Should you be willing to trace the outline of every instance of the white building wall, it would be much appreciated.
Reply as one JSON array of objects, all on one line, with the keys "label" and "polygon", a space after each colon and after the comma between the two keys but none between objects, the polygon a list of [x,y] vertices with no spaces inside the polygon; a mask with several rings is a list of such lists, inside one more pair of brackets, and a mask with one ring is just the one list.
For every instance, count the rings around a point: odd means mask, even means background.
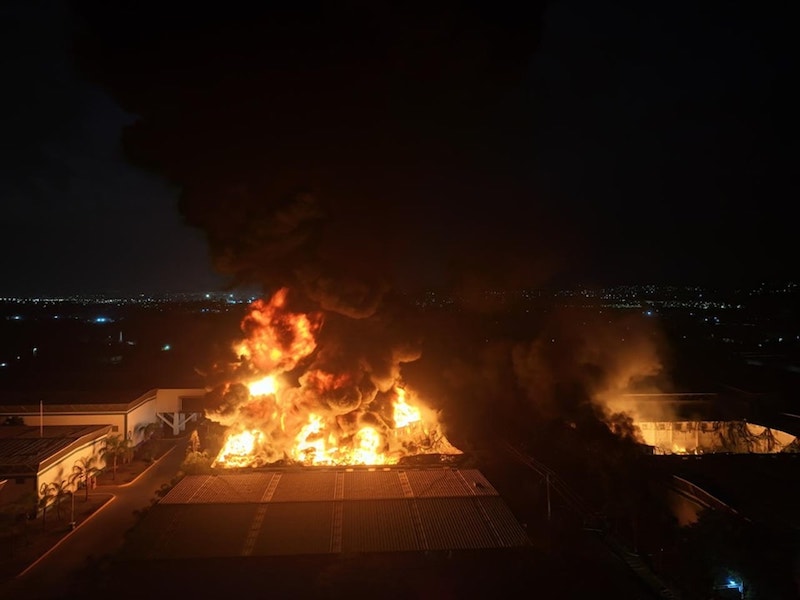
[{"label": "white building wall", "polygon": [[65,489],[77,492],[79,483],[70,484],[69,481],[72,474],[74,465],[82,458],[94,455],[97,456],[97,462],[95,463],[98,468],[103,468],[105,464],[100,454],[101,449],[107,436],[103,435],[77,448],[57,462],[45,468],[38,473],[37,478],[36,487],[37,495],[43,484],[47,484],[65,482]]},{"label": "white building wall", "polygon": [[126,436],[132,441],[132,445],[136,446],[143,441],[143,433],[140,428],[150,423],[159,422],[156,413],[156,408],[157,404],[156,395],[152,395],[130,411],[127,416],[127,427]]},{"label": "white building wall", "polygon": [[162,413],[176,413],[181,412],[181,396],[204,396],[206,392],[203,388],[170,388],[164,389],[158,388],[156,396],[156,411]]},{"label": "white building wall", "polygon": [[[724,428],[739,422],[693,421],[658,421],[654,422],[637,422],[643,443],[654,447],[659,454],[709,453],[724,451],[723,435],[731,433]],[[794,441],[796,437],[773,428],[771,432],[776,445],[772,448],[754,438],[748,448],[750,452],[762,453],[779,452]],[[757,424],[743,423],[751,436],[758,436],[764,433],[766,428]]]},{"label": "white building wall", "polygon": [[38,414],[28,414],[23,416],[24,425],[34,426],[63,425],[73,426],[78,425],[112,425],[112,433],[118,433],[122,434],[125,430],[126,422],[126,414],[123,412],[115,412],[111,413],[44,413],[42,420]]}]

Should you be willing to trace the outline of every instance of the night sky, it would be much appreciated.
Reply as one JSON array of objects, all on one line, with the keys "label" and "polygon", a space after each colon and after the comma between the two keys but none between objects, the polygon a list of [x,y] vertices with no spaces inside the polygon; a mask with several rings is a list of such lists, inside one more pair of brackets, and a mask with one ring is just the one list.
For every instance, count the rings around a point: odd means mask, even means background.
[{"label": "night sky", "polygon": [[352,304],[368,305],[378,289],[476,288],[657,283],[718,285],[797,278],[792,207],[798,195],[789,162],[797,143],[789,128],[797,105],[789,80],[795,69],[787,3],[570,1],[502,4],[476,1],[424,3],[308,2],[257,8],[235,1],[218,4],[159,2],[11,2],[1,8],[4,83],[0,247],[1,294],[126,293],[205,290],[230,285],[301,285],[317,300],[333,290]]}]

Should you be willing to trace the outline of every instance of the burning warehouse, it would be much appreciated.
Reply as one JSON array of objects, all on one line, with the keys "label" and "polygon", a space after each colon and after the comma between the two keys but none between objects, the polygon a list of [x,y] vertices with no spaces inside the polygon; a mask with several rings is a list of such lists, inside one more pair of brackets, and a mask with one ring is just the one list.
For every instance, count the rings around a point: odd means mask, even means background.
[{"label": "burning warehouse", "polygon": [[221,401],[215,409],[205,411],[207,418],[228,428],[225,441],[213,465],[218,468],[258,467],[279,462],[308,465],[378,465],[395,464],[403,457],[423,454],[456,455],[461,453],[446,439],[435,413],[401,382],[399,363],[417,358],[409,352],[385,352],[377,359],[361,354],[349,359],[341,346],[319,347],[317,336],[324,325],[323,312],[307,314],[288,310],[288,289],[282,287],[267,301],[255,301],[241,324],[246,337],[233,346],[237,360],[227,376],[234,379],[223,383],[216,389]]},{"label": "burning warehouse", "polygon": [[[160,5],[117,14],[117,7],[91,1],[76,3],[84,21],[77,64],[138,116],[122,136],[127,158],[179,187],[178,208],[186,224],[203,232],[214,268],[232,287],[256,286],[267,295],[252,305],[241,326],[245,337],[207,374],[212,406],[205,416],[226,428],[226,440],[214,466],[254,467],[286,462],[306,465],[395,464],[404,456],[459,453],[444,433],[437,411],[447,399],[419,386],[436,384],[401,372],[401,366],[421,357],[422,335],[432,332],[396,316],[391,300],[454,275],[454,287],[475,268],[520,266],[498,275],[498,283],[538,283],[550,273],[548,254],[535,269],[528,257],[548,248],[549,225],[533,236],[529,219],[520,219],[515,208],[529,204],[527,190],[504,195],[474,167],[498,155],[494,144],[458,144],[477,153],[445,152],[437,141],[449,140],[448,125],[470,121],[487,106],[484,93],[497,89],[498,79],[435,43],[420,55],[416,43],[409,44],[409,26],[427,39],[431,29],[458,14],[459,31],[474,35],[481,20],[472,10],[390,10],[373,6],[355,11],[327,5],[279,11],[250,4],[229,13],[194,6],[191,13],[172,13]],[[503,12],[513,32],[475,38],[477,49],[489,41],[504,50],[533,42],[526,21],[539,10],[528,6],[519,20]],[[506,75],[526,75],[527,68],[498,54],[490,66]],[[184,110],[161,112],[188,100],[179,89],[203,89]],[[419,78],[433,63],[442,76]],[[364,43],[377,44],[375,53],[357,50]],[[521,245],[505,246],[512,229]],[[139,92],[154,83],[159,90],[151,95]],[[441,102],[417,102],[440,93]],[[137,72],[136,85],[122,73]],[[434,112],[420,119],[423,106]],[[387,86],[389,75],[401,78]]]},{"label": "burning warehouse", "polygon": [[380,350],[371,327],[347,338],[354,343],[345,348],[336,342],[342,336],[325,337],[326,326],[341,327],[334,314],[294,310],[288,289],[280,289],[267,300],[253,302],[241,323],[244,338],[232,345],[231,359],[210,374],[220,379],[209,395],[217,404],[204,415],[226,431],[209,474],[183,476],[131,531],[123,553],[115,559],[114,577],[135,573],[142,581],[168,579],[169,569],[203,571],[204,591],[236,581],[240,590],[265,589],[292,595],[324,594],[329,597],[387,597],[386,590],[370,590],[370,580],[401,579],[392,593],[407,597],[424,595],[426,586],[476,585],[464,576],[472,570],[496,581],[525,566],[532,548],[528,535],[495,488],[478,469],[457,466],[465,455],[449,441],[436,413],[401,378],[400,365],[418,357],[406,346],[370,354],[365,349]]}]

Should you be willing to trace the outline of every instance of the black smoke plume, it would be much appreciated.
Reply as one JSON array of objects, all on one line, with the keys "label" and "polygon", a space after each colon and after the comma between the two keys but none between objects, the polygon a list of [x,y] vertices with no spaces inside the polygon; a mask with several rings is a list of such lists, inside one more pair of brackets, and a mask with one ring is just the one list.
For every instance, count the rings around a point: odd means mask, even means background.
[{"label": "black smoke plume", "polygon": [[[481,2],[391,3],[382,2],[236,3],[225,4],[76,0],[71,3],[83,26],[75,47],[78,66],[88,78],[102,85],[137,121],[121,133],[124,150],[132,163],[153,170],[180,189],[178,208],[188,224],[204,231],[215,267],[230,278],[230,285],[259,284],[267,294],[286,286],[304,307],[333,314],[321,331],[324,350],[313,358],[327,369],[353,373],[353,397],[373,393],[402,366],[465,432],[526,416],[535,421],[605,417],[594,401],[626,367],[614,362],[615,350],[597,351],[591,344],[617,336],[618,323],[576,332],[570,318],[560,317],[528,329],[523,340],[490,329],[503,307],[485,296],[485,289],[530,288],[546,284],[577,243],[534,198],[526,164],[535,136],[529,70],[540,40],[545,1],[499,6]],[[439,289],[459,307],[453,314],[410,318],[386,307],[400,290]]]},{"label": "black smoke plume", "polygon": [[[424,285],[441,277],[456,256],[479,256],[503,237],[516,237],[524,227],[533,241],[539,236],[536,212],[526,190],[500,170],[512,169],[508,159],[530,127],[530,115],[520,108],[526,103],[527,70],[539,40],[543,1],[501,10],[483,2],[412,3],[318,2],[292,4],[228,2],[224,6],[181,3],[77,0],[72,5],[84,24],[76,46],[78,64],[87,77],[100,83],[137,121],[123,132],[123,146],[132,163],[155,170],[180,189],[179,207],[187,223],[205,232],[214,264],[234,285],[258,283],[271,290],[284,286],[300,289],[326,309],[356,317],[375,312],[383,294],[399,281],[405,286]],[[518,249],[497,256],[510,259]]]}]

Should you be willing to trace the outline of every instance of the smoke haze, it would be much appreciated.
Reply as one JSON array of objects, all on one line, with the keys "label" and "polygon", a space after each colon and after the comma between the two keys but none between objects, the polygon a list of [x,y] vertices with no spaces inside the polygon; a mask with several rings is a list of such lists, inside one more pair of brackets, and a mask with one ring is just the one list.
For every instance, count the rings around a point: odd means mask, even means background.
[{"label": "smoke haze", "polygon": [[[404,373],[410,382],[443,411],[443,418],[468,436],[481,429],[521,421],[611,419],[604,401],[621,392],[653,383],[660,372],[660,339],[633,319],[600,319],[566,311],[551,315],[520,338],[491,330],[490,323],[508,317],[484,293],[485,289],[537,287],[549,283],[578,253],[582,241],[536,196],[525,161],[534,131],[527,72],[539,44],[544,2],[497,11],[475,2],[450,2],[425,7],[323,2],[266,9],[243,5],[221,11],[148,2],[101,3],[89,0],[72,3],[84,26],[76,48],[78,63],[87,77],[102,84],[136,121],[121,133],[127,156],[134,164],[152,170],[180,189],[178,208],[187,223],[204,232],[216,270],[229,278],[229,285],[256,284],[268,295],[283,287],[291,290],[290,301],[299,312],[325,313],[316,351],[297,374],[300,395],[319,388],[314,373],[337,374],[341,385],[319,399],[340,412],[367,406]],[[421,316],[402,308],[403,292],[437,288],[457,299],[452,315]],[[243,390],[231,386],[221,401],[220,420],[236,419]],[[236,379],[236,356],[221,359],[208,377],[215,384]]]}]

